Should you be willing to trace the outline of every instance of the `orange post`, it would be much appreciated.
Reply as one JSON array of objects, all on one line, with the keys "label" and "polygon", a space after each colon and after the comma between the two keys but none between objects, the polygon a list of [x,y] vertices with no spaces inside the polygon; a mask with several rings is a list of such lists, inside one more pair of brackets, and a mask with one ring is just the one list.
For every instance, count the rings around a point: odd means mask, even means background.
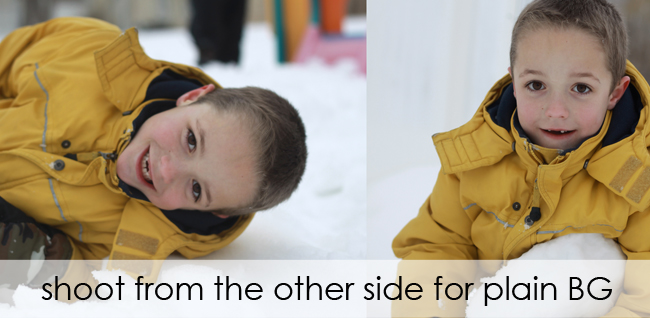
[{"label": "orange post", "polygon": [[311,9],[309,0],[283,0],[284,24],[287,58],[288,62],[294,60],[304,33],[309,23],[309,20]]},{"label": "orange post", "polygon": [[320,0],[321,20],[321,28],[323,32],[328,33],[341,33],[342,27],[342,22],[347,10],[347,0]]}]

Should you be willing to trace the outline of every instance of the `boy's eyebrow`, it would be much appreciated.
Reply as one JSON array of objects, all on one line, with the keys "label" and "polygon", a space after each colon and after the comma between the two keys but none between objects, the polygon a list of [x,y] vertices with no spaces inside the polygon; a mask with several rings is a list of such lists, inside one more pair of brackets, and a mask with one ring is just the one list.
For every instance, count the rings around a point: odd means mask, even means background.
[{"label": "boy's eyebrow", "polygon": [[[596,77],[590,72],[575,72],[570,74],[570,77],[588,77],[592,78],[600,83],[600,80]],[[536,75],[544,76],[546,75],[542,72],[537,70],[525,69],[518,77],[522,77],[529,74]]]},{"label": "boy's eyebrow", "polygon": [[526,69],[518,76],[521,77],[522,77],[529,74],[544,76],[546,75],[542,72],[537,70]]},{"label": "boy's eyebrow", "polygon": [[571,77],[589,77],[594,79],[600,83],[600,80],[591,73],[589,72],[575,72],[570,74]]},{"label": "boy's eyebrow", "polygon": [[209,188],[209,186],[207,182],[205,184],[206,191],[205,192],[207,200],[207,204],[205,206],[207,209],[211,204],[211,198]]},{"label": "boy's eyebrow", "polygon": [[[200,126],[199,122],[199,118],[197,118],[195,124],[197,128],[199,134],[200,152],[202,156],[204,153],[205,143],[204,139],[205,135],[203,130]],[[207,200],[207,204],[205,206],[206,208],[210,206],[211,202],[211,197],[209,189],[209,185],[206,181],[205,184],[205,192]]]},{"label": "boy's eyebrow", "polygon": [[205,135],[203,130],[200,126],[199,122],[199,118],[197,118],[195,124],[199,133],[200,145],[200,151],[202,155],[204,152],[205,145],[204,138]]}]

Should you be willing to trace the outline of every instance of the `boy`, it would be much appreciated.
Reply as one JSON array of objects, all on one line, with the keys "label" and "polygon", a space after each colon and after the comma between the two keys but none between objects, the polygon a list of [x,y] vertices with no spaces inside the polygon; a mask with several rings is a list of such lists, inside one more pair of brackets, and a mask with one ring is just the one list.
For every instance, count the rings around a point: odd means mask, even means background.
[{"label": "boy", "polygon": [[[535,245],[571,233],[602,233],[605,237],[615,239],[630,260],[650,258],[650,215],[647,210],[650,205],[650,165],[646,132],[650,126],[646,101],[650,94],[650,88],[639,72],[625,59],[627,52],[627,35],[620,17],[613,6],[602,0],[537,0],[528,5],[520,15],[513,29],[509,74],[495,84],[470,122],[455,130],[432,136],[443,168],[432,193],[415,218],[398,234],[393,243],[395,255],[404,259],[458,260],[469,259],[515,259]],[[647,286],[627,280],[625,288],[635,288],[643,294],[650,294]],[[617,306],[611,313],[630,314],[628,310]],[[631,299],[631,295],[621,294],[619,304]],[[473,273],[463,273],[469,275],[468,282],[473,281]]]},{"label": "boy", "polygon": [[[287,199],[296,188],[304,171],[306,159],[305,130],[298,113],[286,100],[267,90],[256,88],[224,89],[197,68],[152,59],[145,55],[138,42],[137,31],[132,28],[123,33],[116,26],[94,19],[62,18],[19,29],[8,35],[0,44],[0,197],[4,199],[0,235],[7,238],[0,247],[0,258],[121,259],[164,259],[175,250],[189,258],[205,255],[230,243],[246,228],[255,212],[270,208]],[[15,256],[20,250],[25,250],[22,257]],[[20,245],[32,241],[29,247]]]}]

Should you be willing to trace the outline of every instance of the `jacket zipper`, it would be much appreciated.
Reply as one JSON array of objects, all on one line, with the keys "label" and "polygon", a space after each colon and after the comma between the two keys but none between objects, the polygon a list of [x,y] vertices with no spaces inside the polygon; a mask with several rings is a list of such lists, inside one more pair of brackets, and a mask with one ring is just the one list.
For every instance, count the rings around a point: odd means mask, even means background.
[{"label": "jacket zipper", "polygon": [[541,218],[540,201],[540,195],[537,178],[536,178],[534,182],[533,197],[531,211],[528,216],[525,217],[525,223],[527,227],[531,226],[537,221]]},{"label": "jacket zipper", "polygon": [[110,160],[114,161],[116,158],[117,157],[115,153],[109,153],[99,152],[100,155],[106,160]]},{"label": "jacket zipper", "polygon": [[[540,201],[540,194],[537,179],[537,177],[534,182],[533,193],[533,197],[531,205],[530,213],[524,218],[525,226],[526,231],[537,221],[541,218]],[[503,253],[503,259],[507,261],[507,257],[512,251],[517,246],[526,238],[530,238],[533,233],[520,233],[516,239],[509,244],[508,243],[508,248],[504,248]],[[538,175],[539,177],[539,170]]]}]

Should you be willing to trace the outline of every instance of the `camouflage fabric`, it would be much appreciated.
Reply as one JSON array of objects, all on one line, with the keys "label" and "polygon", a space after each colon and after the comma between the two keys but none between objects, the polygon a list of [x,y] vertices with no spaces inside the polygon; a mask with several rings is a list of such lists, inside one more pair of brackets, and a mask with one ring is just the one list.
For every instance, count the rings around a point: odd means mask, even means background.
[{"label": "camouflage fabric", "polygon": [[33,223],[26,223],[0,222],[0,259],[13,260],[41,260],[45,259],[44,249],[49,238]]},{"label": "camouflage fabric", "polygon": [[66,262],[47,262],[51,260],[69,260],[72,255],[72,247],[67,238],[63,233],[51,227],[39,223],[0,197],[0,287],[14,288],[19,284],[37,285],[47,280],[54,275],[60,275],[65,272]]}]

